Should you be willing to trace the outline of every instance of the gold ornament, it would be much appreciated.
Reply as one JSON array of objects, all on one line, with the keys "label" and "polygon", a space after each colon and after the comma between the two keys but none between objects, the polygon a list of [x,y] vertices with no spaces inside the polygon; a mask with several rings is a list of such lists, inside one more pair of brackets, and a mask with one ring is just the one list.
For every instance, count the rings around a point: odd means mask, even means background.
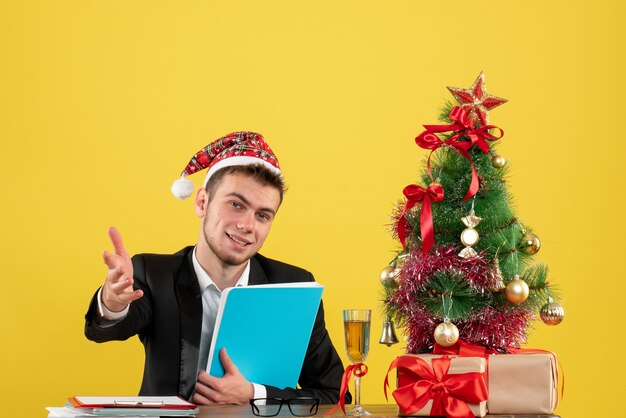
[{"label": "gold ornament", "polygon": [[394,278],[395,282],[394,285],[397,286],[399,285],[402,277],[400,273],[401,273],[401,268],[397,267],[396,267],[394,273]]},{"label": "gold ornament", "polygon": [[536,254],[540,250],[541,244],[538,236],[531,232],[525,232],[522,238],[521,249],[524,253],[529,254]]},{"label": "gold ornament", "polygon": [[515,275],[513,279],[507,284],[504,292],[507,300],[515,304],[519,304],[523,302],[528,298],[529,292],[529,288],[526,282],[517,275]]},{"label": "gold ornament", "polygon": [[380,272],[380,281],[383,286],[394,286],[396,283],[396,279],[399,269],[393,266],[387,266]]},{"label": "gold ornament", "polygon": [[429,186],[438,187],[442,187],[440,183],[439,184],[440,179],[438,177],[436,180],[430,183],[429,182]]},{"label": "gold ornament", "polygon": [[393,263],[393,265],[397,268],[401,268],[404,266],[406,259],[408,256],[408,254],[404,254],[397,256]]},{"label": "gold ornament", "polygon": [[453,345],[458,341],[459,336],[459,332],[457,327],[446,319],[444,319],[444,322],[439,324],[434,331],[434,337],[436,342],[440,345],[446,347]]},{"label": "gold ornament", "polygon": [[473,257],[477,255],[478,253],[471,247],[465,247],[458,255],[463,258],[468,259]]},{"label": "gold ornament", "polygon": [[380,339],[378,343],[387,345],[388,347],[399,342],[398,338],[395,331],[394,324],[388,315],[383,323],[383,327],[382,332]]},{"label": "gold ornament", "polygon": [[494,264],[494,269],[493,274],[495,281],[494,279],[495,282],[491,289],[492,291],[497,292],[502,291],[505,287],[502,275],[499,264],[499,259],[495,257]]},{"label": "gold ornament", "polygon": [[471,228],[466,228],[461,234],[461,242],[466,246],[471,246],[475,245],[478,241],[479,239],[479,235],[475,229]]},{"label": "gold ornament", "polygon": [[491,162],[493,167],[496,168],[501,168],[505,166],[506,164],[506,159],[502,156],[498,154],[494,154],[493,153]]},{"label": "gold ornament", "polygon": [[559,304],[553,301],[553,299],[549,297],[547,303],[541,307],[540,311],[540,315],[541,319],[545,324],[550,325],[558,325],[563,321],[564,317],[564,308]]},{"label": "gold ornament", "polygon": [[479,236],[478,232],[473,228],[478,225],[482,218],[475,216],[473,208],[468,215],[460,219],[467,228],[463,230],[460,237],[461,241],[465,247],[458,255],[461,257],[468,259],[478,254],[472,247],[479,241]]}]

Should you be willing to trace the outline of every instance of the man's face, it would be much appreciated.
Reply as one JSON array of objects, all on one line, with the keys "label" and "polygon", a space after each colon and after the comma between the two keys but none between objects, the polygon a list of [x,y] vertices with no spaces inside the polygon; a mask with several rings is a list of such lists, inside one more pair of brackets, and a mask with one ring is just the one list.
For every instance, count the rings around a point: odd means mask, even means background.
[{"label": "man's face", "polygon": [[196,213],[203,218],[203,222],[199,245],[203,251],[208,249],[208,257],[214,257],[225,266],[238,266],[244,263],[259,251],[269,232],[280,203],[280,192],[272,186],[261,184],[251,177],[237,173],[225,175],[210,197],[205,190],[200,190],[196,198]]}]

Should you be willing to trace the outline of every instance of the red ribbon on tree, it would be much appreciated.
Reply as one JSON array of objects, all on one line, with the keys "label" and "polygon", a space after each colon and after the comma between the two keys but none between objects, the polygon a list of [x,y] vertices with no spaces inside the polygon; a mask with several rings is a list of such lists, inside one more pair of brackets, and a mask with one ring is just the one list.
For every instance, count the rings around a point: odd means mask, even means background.
[{"label": "red ribbon on tree", "polygon": [[340,406],[345,415],[345,395],[348,391],[350,380],[352,373],[357,377],[361,377],[367,374],[368,370],[368,367],[362,363],[349,365],[345,370],[343,376],[340,390],[339,401],[333,408],[323,415],[329,415],[336,411]]},{"label": "red ribbon on tree", "polygon": [[[429,174],[433,179],[430,166],[430,159],[433,152],[442,146],[446,145],[452,147],[471,163],[472,176],[469,188],[464,198],[466,201],[477,193],[479,186],[478,176],[472,159],[468,152],[473,146],[477,146],[483,153],[488,153],[490,149],[488,141],[495,141],[501,138],[504,134],[503,130],[493,125],[486,125],[475,128],[474,117],[470,117],[467,111],[459,106],[454,106],[449,114],[449,118],[454,121],[452,124],[442,125],[424,125],[425,131],[418,135],[415,140],[418,146],[422,148],[431,150],[427,165]],[[448,140],[442,141],[436,134],[446,132],[455,132]],[[499,136],[495,136],[488,131],[496,128],[499,132]],[[462,137],[468,138],[470,141],[461,141]]]},{"label": "red ribbon on tree", "polygon": [[421,409],[432,399],[433,403],[430,413],[431,416],[446,416],[450,418],[470,418],[475,416],[466,403],[479,403],[488,399],[488,390],[483,373],[475,372],[456,374],[448,374],[451,359],[447,356],[432,360],[432,369],[426,361],[418,357],[403,356],[394,360],[391,364],[384,382],[384,391],[387,400],[388,375],[391,370],[396,367],[404,373],[412,375],[410,379],[412,383],[399,387],[392,393],[401,411],[406,414],[411,414]]},{"label": "red ribbon on tree", "polygon": [[418,185],[412,184],[405,187],[403,193],[407,199],[399,219],[397,230],[398,236],[404,248],[406,248],[406,222],[405,215],[408,210],[416,206],[418,203],[422,202],[422,206],[420,214],[420,229],[422,241],[422,253],[426,255],[434,243],[434,228],[432,218],[432,202],[438,202],[443,200],[444,196],[444,191],[442,186],[438,183],[432,183],[425,189]]}]

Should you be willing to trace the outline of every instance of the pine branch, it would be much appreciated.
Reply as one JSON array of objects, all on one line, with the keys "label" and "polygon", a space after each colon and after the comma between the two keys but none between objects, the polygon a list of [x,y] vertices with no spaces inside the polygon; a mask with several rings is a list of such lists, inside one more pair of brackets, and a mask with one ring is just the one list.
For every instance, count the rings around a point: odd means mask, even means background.
[{"label": "pine branch", "polygon": [[485,295],[481,295],[471,289],[462,275],[454,272],[446,271],[436,273],[426,286],[426,291],[419,295],[417,299],[422,299],[425,307],[432,314],[443,319],[447,317],[451,320],[456,320],[466,318],[473,312],[481,309],[488,304],[488,297]]}]

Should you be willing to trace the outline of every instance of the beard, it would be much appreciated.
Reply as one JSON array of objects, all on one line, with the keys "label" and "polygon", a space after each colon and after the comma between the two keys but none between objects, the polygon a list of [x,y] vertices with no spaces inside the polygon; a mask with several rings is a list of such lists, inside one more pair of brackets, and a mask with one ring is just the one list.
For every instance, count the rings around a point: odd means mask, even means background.
[{"label": "beard", "polygon": [[226,265],[231,266],[239,266],[241,265],[250,259],[250,257],[243,255],[236,255],[230,254],[222,248],[220,246],[216,239],[209,233],[208,220],[208,216],[205,216],[203,223],[203,233],[206,243],[210,250],[220,261]]}]

